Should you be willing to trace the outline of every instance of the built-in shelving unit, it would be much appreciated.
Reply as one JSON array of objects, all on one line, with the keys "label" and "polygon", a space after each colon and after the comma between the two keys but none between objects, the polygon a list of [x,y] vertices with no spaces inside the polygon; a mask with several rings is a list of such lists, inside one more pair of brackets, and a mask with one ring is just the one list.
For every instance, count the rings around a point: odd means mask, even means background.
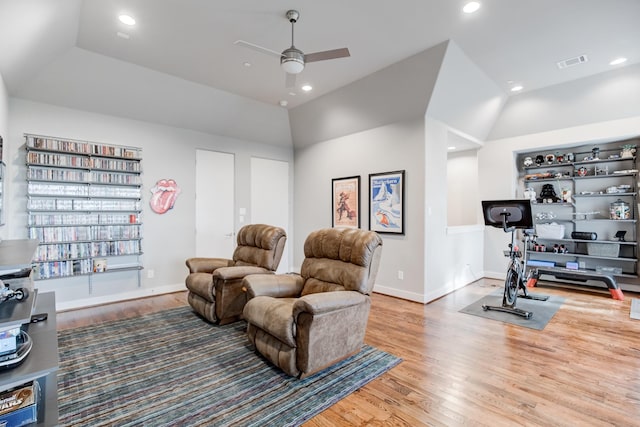
[{"label": "built-in shelving unit", "polygon": [[137,271],[139,287],[140,279],[142,246],[141,195],[142,153],[140,148],[122,146],[38,135],[26,134],[27,192],[28,236],[40,242],[34,258],[34,280],[55,279],[76,276],[86,276],[91,280],[96,274],[108,274],[114,272]]},{"label": "built-in shelving unit", "polygon": [[[531,198],[537,229],[555,227],[557,234],[540,233],[528,254],[528,260],[552,263],[553,267],[576,268],[581,271],[599,273],[638,281],[638,234],[637,219],[638,171],[634,147],[640,142],[636,139],[602,144],[558,149],[547,149],[518,154],[516,161],[520,174],[520,181],[524,195]],[[596,233],[597,240],[586,240],[572,237],[573,232]],[[545,186],[553,189],[553,196],[543,195]],[[620,234],[624,234],[624,240],[620,240]]]}]

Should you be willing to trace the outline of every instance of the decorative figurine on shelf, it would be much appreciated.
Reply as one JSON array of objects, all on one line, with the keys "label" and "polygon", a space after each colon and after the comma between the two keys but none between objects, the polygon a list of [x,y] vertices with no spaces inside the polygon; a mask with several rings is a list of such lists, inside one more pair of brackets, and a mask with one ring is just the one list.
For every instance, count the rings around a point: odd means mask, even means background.
[{"label": "decorative figurine on shelf", "polygon": [[535,159],[535,162],[537,166],[540,166],[544,161],[544,157],[541,155],[537,155]]},{"label": "decorative figurine on shelf", "polygon": [[636,152],[636,146],[632,144],[626,144],[622,146],[621,157],[622,158],[633,158]]},{"label": "decorative figurine on shelf", "polygon": [[600,149],[598,147],[594,147],[592,150],[592,159],[595,160],[599,160]]},{"label": "decorative figurine on shelf", "polygon": [[555,160],[555,155],[553,154],[547,154],[545,157],[545,159],[549,165],[553,164]]},{"label": "decorative figurine on shelf", "polygon": [[532,157],[526,156],[523,162],[525,167],[528,167],[533,166],[534,163]]},{"label": "decorative figurine on shelf", "polygon": [[568,162],[574,162],[575,160],[575,155],[571,152],[566,154],[566,158]]},{"label": "decorative figurine on shelf", "polygon": [[544,184],[541,191],[540,196],[537,200],[540,203],[554,203],[562,201],[557,195],[554,188],[552,184]]},{"label": "decorative figurine on shelf", "polygon": [[555,155],[557,163],[559,163],[559,164],[564,162],[564,155],[558,152],[557,151]]},{"label": "decorative figurine on shelf", "polygon": [[618,238],[618,241],[623,242],[625,241],[625,237],[626,231],[622,230],[616,232],[615,237]]},{"label": "decorative figurine on shelf", "polygon": [[524,192],[524,198],[533,201],[537,200],[536,199],[536,190],[531,187],[527,187]]}]

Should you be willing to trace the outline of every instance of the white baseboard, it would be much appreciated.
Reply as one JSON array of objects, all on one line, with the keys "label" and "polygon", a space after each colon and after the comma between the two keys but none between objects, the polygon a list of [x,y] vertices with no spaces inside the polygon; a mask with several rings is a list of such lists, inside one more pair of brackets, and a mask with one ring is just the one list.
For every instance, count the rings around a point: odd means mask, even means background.
[{"label": "white baseboard", "polygon": [[482,274],[480,274],[479,278],[468,278],[467,280],[456,283],[450,283],[426,294],[425,299],[426,303],[430,302],[442,297],[466,286],[478,280],[485,276]]},{"label": "white baseboard", "polygon": [[71,310],[116,302],[118,302],[151,296],[182,291],[186,290],[184,283],[179,284],[151,288],[143,288],[129,292],[90,298],[81,299],[63,302],[56,301],[56,312]]},{"label": "white baseboard", "polygon": [[486,271],[483,273],[483,277],[491,279],[504,280],[505,280],[506,276],[506,272],[496,272]]},{"label": "white baseboard", "polygon": [[379,285],[374,285],[373,291],[381,294],[395,297],[412,301],[422,303],[426,303],[423,295],[394,288],[387,287]]},{"label": "white baseboard", "polygon": [[379,285],[375,285],[373,290],[378,293],[395,297],[425,304],[430,302],[466,286],[482,278],[488,278],[504,280],[505,273],[498,273],[486,272],[482,271],[477,277],[470,277],[463,281],[456,284],[447,284],[437,289],[425,294],[420,294],[383,286]]}]

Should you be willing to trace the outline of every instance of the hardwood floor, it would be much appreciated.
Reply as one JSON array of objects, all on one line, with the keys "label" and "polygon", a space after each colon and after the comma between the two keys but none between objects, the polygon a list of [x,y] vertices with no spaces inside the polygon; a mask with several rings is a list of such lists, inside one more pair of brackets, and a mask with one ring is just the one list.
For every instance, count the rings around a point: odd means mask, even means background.
[{"label": "hardwood floor", "polygon": [[[460,309],[502,286],[501,282],[485,279],[477,282],[427,305],[418,304],[374,293],[366,339],[366,343],[403,358],[402,363],[309,421],[305,426],[365,425],[428,426],[514,426],[638,426],[640,418],[640,321],[629,318],[631,297],[640,297],[627,292],[625,301],[612,300],[607,292],[590,292],[542,286],[534,292],[565,297],[565,302],[543,331],[538,331],[460,313]],[[186,304],[186,294],[177,293],[58,314],[58,328],[63,329],[129,316],[133,316]]]}]

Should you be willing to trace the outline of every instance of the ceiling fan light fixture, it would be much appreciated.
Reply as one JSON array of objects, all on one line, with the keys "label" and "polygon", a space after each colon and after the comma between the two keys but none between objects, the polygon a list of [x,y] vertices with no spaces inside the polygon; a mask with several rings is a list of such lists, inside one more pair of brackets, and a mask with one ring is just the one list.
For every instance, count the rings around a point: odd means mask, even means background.
[{"label": "ceiling fan light fixture", "polygon": [[281,58],[281,66],[284,71],[290,74],[298,74],[303,71],[304,67],[304,62],[297,58]]},{"label": "ceiling fan light fixture", "polygon": [[305,64],[304,54],[299,50],[292,46],[282,52],[280,60],[281,66],[286,73],[293,74],[297,74],[303,71]]}]

